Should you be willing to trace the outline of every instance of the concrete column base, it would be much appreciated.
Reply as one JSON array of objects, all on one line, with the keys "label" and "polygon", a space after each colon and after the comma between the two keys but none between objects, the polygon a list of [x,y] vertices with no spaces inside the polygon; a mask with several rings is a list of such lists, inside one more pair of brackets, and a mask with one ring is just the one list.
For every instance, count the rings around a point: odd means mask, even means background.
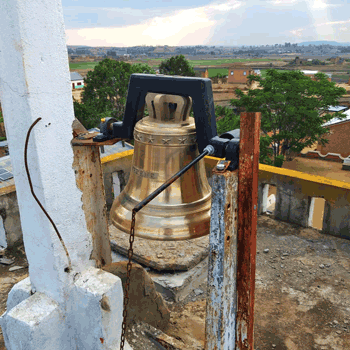
[{"label": "concrete column base", "polygon": [[64,330],[63,316],[58,305],[55,301],[44,294],[37,292],[14,307],[6,312],[1,318],[1,325],[4,337],[6,349],[11,350],[24,349],[28,350],[45,349],[60,349],[60,334],[63,334]]},{"label": "concrete column base", "polygon": [[[54,300],[42,293],[37,292],[33,294],[29,277],[16,284],[8,294],[7,310],[0,318],[0,325],[3,331],[5,345],[8,350],[17,350],[21,349],[32,350],[61,349],[74,350],[78,349],[85,350],[119,350],[121,331],[123,304],[123,293],[121,280],[116,276],[96,268],[91,267],[78,275],[68,297],[66,312]],[[126,341],[124,350],[133,350]]]}]

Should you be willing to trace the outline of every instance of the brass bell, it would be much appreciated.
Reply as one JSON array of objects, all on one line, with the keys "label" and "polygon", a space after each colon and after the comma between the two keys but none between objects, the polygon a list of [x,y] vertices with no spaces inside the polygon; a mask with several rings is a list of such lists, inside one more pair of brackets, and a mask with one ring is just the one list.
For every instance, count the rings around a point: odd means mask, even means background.
[{"label": "brass bell", "polygon": [[[110,214],[111,220],[116,228],[126,233],[130,232],[132,213],[134,207],[180,170],[196,158],[199,154],[196,138],[195,120],[189,114],[192,104],[192,98],[154,93],[147,93],[146,102],[149,115],[136,123],[134,130],[134,153],[132,167],[128,183],[124,189],[114,202]],[[206,175],[203,158],[137,213],[136,217],[135,236],[155,240],[185,240],[199,237],[209,234],[210,224],[211,190]]]}]

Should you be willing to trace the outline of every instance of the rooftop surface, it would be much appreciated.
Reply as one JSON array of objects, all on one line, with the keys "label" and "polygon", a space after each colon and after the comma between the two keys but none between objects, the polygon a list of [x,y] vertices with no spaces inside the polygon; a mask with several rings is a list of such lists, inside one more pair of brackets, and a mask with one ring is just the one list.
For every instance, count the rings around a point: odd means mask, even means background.
[{"label": "rooftop surface", "polygon": [[[271,349],[288,350],[310,349],[327,350],[339,350],[350,349],[350,241],[327,235],[320,234],[317,230],[303,228],[262,215],[258,216],[257,233],[257,244],[254,328],[254,349],[259,350]],[[181,341],[183,345],[182,350],[202,349],[204,344],[206,305],[206,282],[191,292],[183,302],[167,304],[171,310],[171,322],[165,333],[172,337]],[[7,296],[13,285],[28,276],[28,269],[23,247],[5,251],[6,257],[16,259],[13,265],[0,265],[0,315],[5,311]],[[127,334],[127,338],[134,350],[153,350],[160,349],[147,336],[147,326],[141,324]],[[22,266],[25,268],[15,271],[9,271],[10,266]],[[0,332],[0,349],[4,349],[3,336]]]},{"label": "rooftop surface", "polygon": [[[11,173],[12,175],[12,166],[10,156],[5,156],[0,158],[0,169],[2,168]],[[9,179],[4,181],[1,181],[0,179],[0,188],[3,188],[15,185],[14,179],[13,177]]]},{"label": "rooftop surface", "polygon": [[329,112],[337,112],[346,110],[349,108],[346,106],[330,106],[328,109]]},{"label": "rooftop surface", "polygon": [[323,124],[322,126],[328,126],[340,123],[347,121],[349,121],[350,119],[350,110],[346,110],[348,111],[343,112],[346,116],[346,118],[342,119],[340,119],[336,117]]},{"label": "rooftop surface", "polygon": [[81,80],[85,79],[77,72],[70,72],[70,75],[71,81]]}]

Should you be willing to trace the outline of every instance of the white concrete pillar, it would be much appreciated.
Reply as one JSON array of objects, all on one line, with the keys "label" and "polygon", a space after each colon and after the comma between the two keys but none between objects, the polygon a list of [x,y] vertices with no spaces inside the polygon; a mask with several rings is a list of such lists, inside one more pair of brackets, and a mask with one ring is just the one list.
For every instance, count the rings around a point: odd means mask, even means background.
[{"label": "white concrete pillar", "polygon": [[[106,349],[119,345],[120,330],[116,325],[121,320],[122,291],[120,278],[95,269],[95,261],[90,259],[92,251],[92,237],[88,231],[82,206],[82,194],[77,185],[73,168],[72,127],[74,116],[66,42],[61,0],[6,0],[0,2],[0,95],[20,212],[24,244],[29,266],[31,293],[22,290],[22,299],[14,292],[9,303],[13,308],[0,318],[0,323],[4,331],[5,343],[8,349]],[[68,250],[72,264],[72,271],[67,272],[68,262],[65,251],[53,227],[31,194],[24,164],[24,149],[27,131],[38,117],[42,118],[33,129],[29,140],[28,155],[28,164],[35,194],[56,225]],[[108,312],[101,309],[101,301],[107,294],[110,299]],[[91,334],[89,347],[81,346],[87,333]],[[84,295],[90,301],[80,306],[78,294]],[[89,308],[82,319],[75,317],[85,308]]]},{"label": "white concrete pillar", "polygon": [[67,54],[61,0],[42,0],[28,1],[12,0],[1,2],[0,9],[1,34],[0,39],[0,84],[1,100],[20,212],[23,235],[29,266],[30,279],[35,290],[47,294],[59,303],[64,300],[65,286],[71,283],[73,276],[63,270],[69,266],[65,252],[53,227],[31,194],[24,164],[24,147],[28,129],[37,118],[42,118],[34,128],[29,139],[28,154],[28,165],[36,195],[57,226],[70,254],[75,273],[85,269],[87,265],[92,266],[94,262],[89,260],[92,248],[91,236],[87,231],[81,201],[82,194],[77,187],[73,168],[73,150],[71,144],[74,115]]}]

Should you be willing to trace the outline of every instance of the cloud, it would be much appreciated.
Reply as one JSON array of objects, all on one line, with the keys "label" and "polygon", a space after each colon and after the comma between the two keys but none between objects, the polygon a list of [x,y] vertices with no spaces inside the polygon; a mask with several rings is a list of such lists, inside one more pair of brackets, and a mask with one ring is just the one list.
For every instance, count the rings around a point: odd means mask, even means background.
[{"label": "cloud", "polygon": [[275,6],[289,6],[297,4],[300,0],[270,0],[272,1],[267,1],[267,3],[268,3]]},{"label": "cloud", "polygon": [[64,8],[64,14],[65,24],[67,29],[79,28],[80,29],[88,27],[115,27],[129,25],[139,24],[147,20],[149,20],[157,16],[165,16],[172,13],[175,10],[170,8],[166,9],[157,8],[151,9],[136,9],[125,7],[127,8],[110,8],[76,7],[72,6]]},{"label": "cloud", "polygon": [[[201,5],[198,0],[180,0],[176,4],[168,3],[169,7],[157,7],[158,2],[154,0],[145,1],[151,6],[143,9],[137,8],[93,7],[93,0],[89,1],[90,7],[72,7],[64,8],[65,20],[67,27],[66,31],[69,45],[112,46],[158,45],[249,45],[282,43],[286,41],[295,42],[315,40],[328,40],[347,41],[350,5],[342,0],[221,0]],[[109,2],[111,6],[115,3]]]},{"label": "cloud", "polygon": [[294,6],[300,3],[310,2],[311,3],[311,7],[315,10],[323,10],[327,8],[342,6],[339,4],[329,4],[329,2],[325,0],[268,0],[266,2],[274,6],[289,6],[293,5]]},{"label": "cloud", "polygon": [[328,8],[342,6],[339,4],[329,4],[328,1],[322,0],[313,0],[312,3],[311,7],[315,10],[324,10]]},{"label": "cloud", "polygon": [[329,25],[331,26],[343,24],[348,23],[350,23],[350,20],[346,20],[344,21],[335,21],[331,22],[333,21],[322,23],[320,23],[315,25],[316,27],[329,26]]},{"label": "cloud", "polygon": [[311,25],[301,28],[294,29],[290,31],[292,35],[299,38],[303,38],[313,36],[313,40],[320,40],[324,39],[331,40],[339,40],[346,41],[349,39],[343,34],[349,30],[344,24],[350,23],[350,20],[345,20],[343,21],[333,21],[323,22]]},{"label": "cloud", "polygon": [[294,30],[291,30],[290,33],[295,36],[301,38],[302,36],[303,30],[305,29],[298,29]]},{"label": "cloud", "polygon": [[216,23],[214,17],[218,14],[237,9],[245,3],[235,0],[223,2],[217,2],[204,6],[192,9],[188,9],[175,11],[166,16],[158,16],[140,23],[121,27],[111,27],[70,29],[66,30],[68,45],[112,46],[160,45],[196,45],[204,43],[210,34],[210,30]]}]

